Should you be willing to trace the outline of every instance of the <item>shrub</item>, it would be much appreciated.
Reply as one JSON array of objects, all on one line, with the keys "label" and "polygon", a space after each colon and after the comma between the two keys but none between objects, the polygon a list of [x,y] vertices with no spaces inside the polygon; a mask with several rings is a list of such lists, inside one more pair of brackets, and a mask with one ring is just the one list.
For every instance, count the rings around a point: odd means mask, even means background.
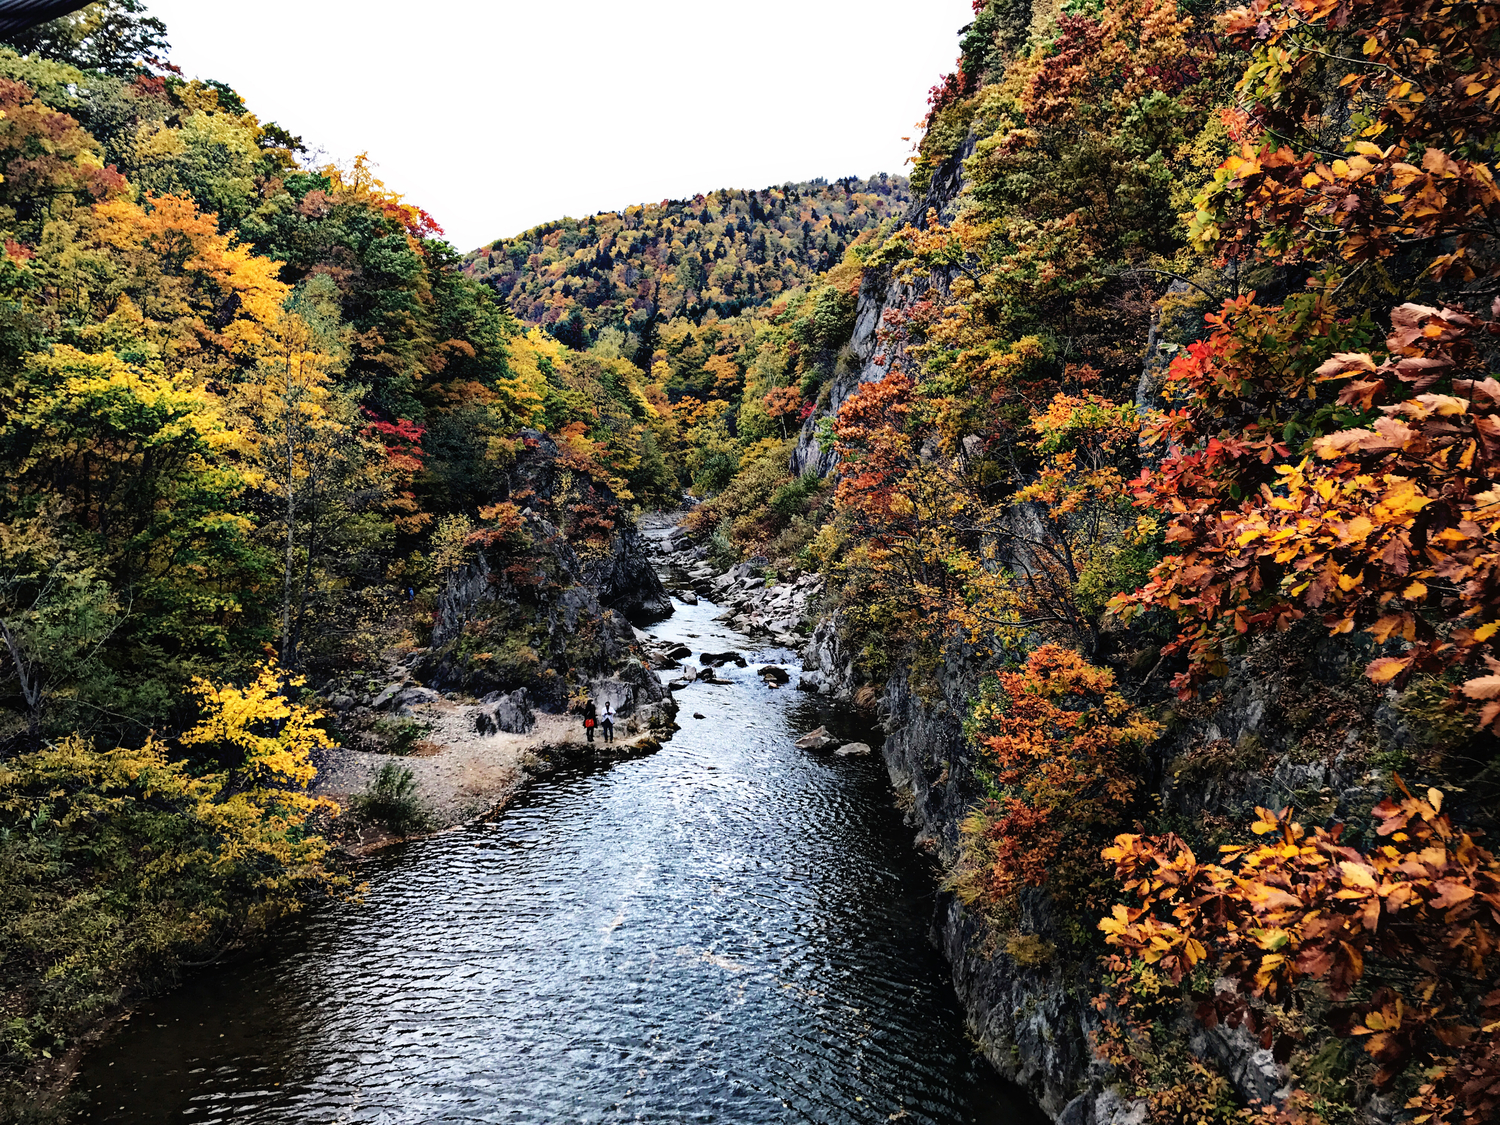
[{"label": "shrub", "polygon": [[1122,835],[1104,853],[1135,904],[1119,904],[1097,924],[1118,954],[1110,960],[1120,1006],[1136,1025],[1133,981],[1152,978],[1155,993],[1177,985],[1209,1027],[1221,1021],[1258,1033],[1283,1061],[1307,1041],[1306,1010],[1312,1008],[1332,1035],[1362,1043],[1375,1088],[1404,1095],[1418,1122],[1488,1122],[1500,1109],[1500,859],[1451,822],[1438,789],[1416,797],[1402,786],[1399,799],[1386,799],[1373,809],[1379,845],[1365,850],[1345,845],[1343,827],[1305,829],[1287,810],[1260,809],[1251,831],[1265,842],[1221,849],[1220,863],[1201,862],[1179,838]]},{"label": "shrub", "polygon": [[412,770],[389,762],[382,765],[363,794],[356,796],[351,803],[352,810],[362,819],[383,824],[403,837],[430,830],[431,817],[415,795],[416,783]]},{"label": "shrub", "polygon": [[377,719],[374,730],[384,741],[386,752],[396,755],[407,756],[414,752],[420,742],[431,730],[431,724],[426,724],[414,719],[402,717]]},{"label": "shrub", "polygon": [[10,1074],[68,1047],[87,1023],[113,1007],[126,990],[171,980],[185,961],[204,962],[260,934],[311,896],[348,884],[326,867],[327,841],[312,829],[314,815],[327,815],[327,803],[305,795],[310,712],[275,697],[267,709],[285,709],[280,738],[249,735],[245,701],[258,693],[226,689],[211,696],[209,715],[194,731],[204,739],[240,747],[244,760],[231,772],[196,774],[153,739],[141,747],[101,750],[77,735],[0,765],[0,1080],[0,1118],[25,1092]]}]

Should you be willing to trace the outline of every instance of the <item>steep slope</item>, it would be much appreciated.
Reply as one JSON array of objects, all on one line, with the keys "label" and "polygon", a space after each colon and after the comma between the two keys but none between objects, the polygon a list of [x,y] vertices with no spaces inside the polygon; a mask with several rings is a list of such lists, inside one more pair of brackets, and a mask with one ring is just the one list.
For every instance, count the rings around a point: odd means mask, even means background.
[{"label": "steep slope", "polygon": [[[1490,182],[1500,124],[1484,97],[1497,50],[1487,15],[1381,0],[1325,14],[1273,3],[1216,17],[1171,1],[1029,9],[981,3],[956,74],[935,89],[909,220],[858,257],[857,297],[833,367],[805,396],[795,448],[741,449],[741,470],[693,519],[712,551],[777,569],[816,562],[833,591],[805,658],[847,697],[879,700],[887,761],[919,837],[948,875],[934,925],[985,1053],[1064,1122],[1393,1121],[1485,1122],[1500,1110],[1495,984],[1500,973],[1500,862],[1482,838],[1496,826],[1496,552],[1494,434],[1500,421],[1491,297],[1500,263],[1488,217],[1500,210]],[[774,533],[796,497],[819,498],[792,553]],[[1416,62],[1431,71],[1421,88],[1389,77]]]}]

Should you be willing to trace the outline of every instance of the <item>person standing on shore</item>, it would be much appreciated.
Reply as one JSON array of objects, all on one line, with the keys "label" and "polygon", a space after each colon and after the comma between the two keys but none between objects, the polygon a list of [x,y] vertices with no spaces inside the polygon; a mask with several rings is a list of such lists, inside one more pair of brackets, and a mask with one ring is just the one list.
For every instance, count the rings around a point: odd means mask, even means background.
[{"label": "person standing on shore", "polygon": [[594,741],[594,731],[597,720],[597,709],[593,699],[588,699],[583,709],[583,723],[587,741],[591,743]]},{"label": "person standing on shore", "polygon": [[614,717],[611,703],[606,701],[601,721],[601,725],[605,743],[612,743],[614,739]]}]

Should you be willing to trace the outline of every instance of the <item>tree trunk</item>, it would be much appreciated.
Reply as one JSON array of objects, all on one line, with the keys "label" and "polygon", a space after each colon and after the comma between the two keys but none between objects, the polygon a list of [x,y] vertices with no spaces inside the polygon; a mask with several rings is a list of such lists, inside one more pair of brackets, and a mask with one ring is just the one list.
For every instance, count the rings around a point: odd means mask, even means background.
[{"label": "tree trunk", "polygon": [[34,736],[38,733],[42,708],[43,693],[40,679],[33,675],[28,665],[21,645],[4,620],[0,618],[0,635],[9,651],[16,668],[22,696],[26,704],[29,718],[28,733]]},{"label": "tree trunk", "polygon": [[295,667],[295,649],[291,626],[295,540],[295,408],[288,411],[286,430],[286,540],[284,570],[284,592],[282,626],[281,662],[284,668]]}]

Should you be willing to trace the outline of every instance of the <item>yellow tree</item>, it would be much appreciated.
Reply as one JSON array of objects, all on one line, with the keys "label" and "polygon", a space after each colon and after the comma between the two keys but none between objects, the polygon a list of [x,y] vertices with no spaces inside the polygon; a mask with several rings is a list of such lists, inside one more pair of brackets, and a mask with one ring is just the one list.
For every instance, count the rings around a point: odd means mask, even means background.
[{"label": "yellow tree", "polygon": [[380,483],[371,471],[380,447],[365,436],[357,404],[361,387],[340,387],[335,380],[345,361],[344,332],[339,328],[333,284],[320,276],[303,287],[280,313],[253,376],[233,389],[233,402],[249,483],[274,501],[273,523],[279,524],[283,562],[280,659],[286,667],[296,667],[300,641],[321,558],[333,537],[353,519],[350,494],[364,484],[380,492]]}]

